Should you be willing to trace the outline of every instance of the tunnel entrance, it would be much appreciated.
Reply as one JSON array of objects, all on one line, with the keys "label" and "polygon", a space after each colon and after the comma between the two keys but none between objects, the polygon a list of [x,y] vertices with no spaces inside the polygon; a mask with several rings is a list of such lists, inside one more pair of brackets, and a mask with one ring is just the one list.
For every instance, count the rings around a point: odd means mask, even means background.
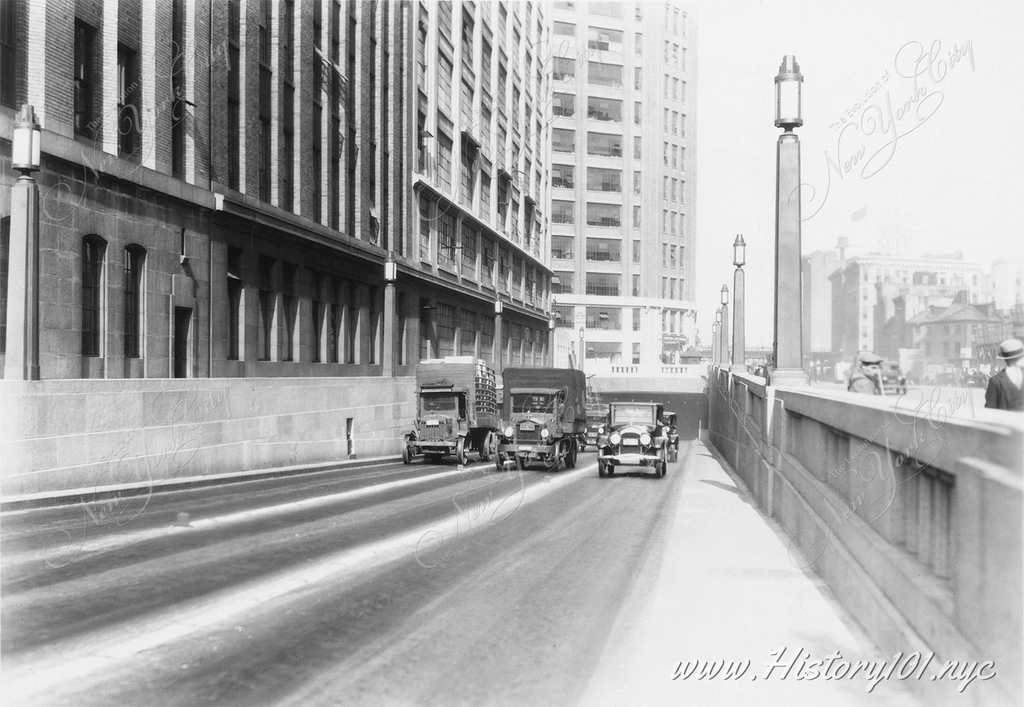
[{"label": "tunnel entrance", "polygon": [[677,413],[677,429],[682,439],[697,439],[700,430],[708,426],[708,411],[707,396],[703,393],[635,391],[595,391],[602,403],[632,401],[654,402],[663,404],[665,410]]}]

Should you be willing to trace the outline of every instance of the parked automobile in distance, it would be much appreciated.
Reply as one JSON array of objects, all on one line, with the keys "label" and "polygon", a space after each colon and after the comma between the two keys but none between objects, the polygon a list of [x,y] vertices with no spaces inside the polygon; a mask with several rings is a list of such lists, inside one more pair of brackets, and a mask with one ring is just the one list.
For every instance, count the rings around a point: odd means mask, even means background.
[{"label": "parked automobile in distance", "polygon": [[602,404],[588,404],[586,413],[587,423],[587,430],[586,441],[588,445],[597,447],[599,436],[606,423],[608,410],[607,406]]},{"label": "parked automobile in distance", "polygon": [[881,374],[882,393],[888,395],[893,394],[898,395],[906,392],[907,388],[907,378],[903,375],[898,362],[894,361],[882,361],[880,368]]},{"label": "parked automobile in distance", "polygon": [[664,477],[667,467],[667,450],[668,446],[667,429],[664,425],[664,413],[662,404],[650,402],[614,402],[609,404],[607,424],[598,441],[598,475],[603,478],[615,473],[617,466],[637,466],[653,468],[656,477]]}]

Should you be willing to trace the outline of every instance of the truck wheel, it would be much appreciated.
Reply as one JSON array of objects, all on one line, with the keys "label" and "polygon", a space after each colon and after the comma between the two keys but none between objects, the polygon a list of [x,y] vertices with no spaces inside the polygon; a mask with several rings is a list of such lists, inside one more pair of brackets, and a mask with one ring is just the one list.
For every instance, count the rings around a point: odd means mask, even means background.
[{"label": "truck wheel", "polygon": [[500,472],[504,472],[504,461],[503,456],[499,453],[495,455],[495,463],[496,471]]},{"label": "truck wheel", "polygon": [[480,461],[486,462],[490,460],[492,454],[493,436],[493,432],[488,432],[483,441],[479,454]]},{"label": "truck wheel", "polygon": [[402,459],[404,464],[408,466],[411,462],[411,453],[408,445],[403,445],[402,454]]},{"label": "truck wheel", "polygon": [[608,475],[608,467],[607,462],[603,459],[598,459],[598,472],[600,478],[606,478]]},{"label": "truck wheel", "polygon": [[570,448],[566,456],[566,466],[569,468],[575,468],[576,466],[578,450],[577,444],[575,440],[570,440]]},{"label": "truck wheel", "polygon": [[467,464],[467,457],[465,447],[465,438],[460,438],[457,443],[455,456],[458,464],[463,465]]}]

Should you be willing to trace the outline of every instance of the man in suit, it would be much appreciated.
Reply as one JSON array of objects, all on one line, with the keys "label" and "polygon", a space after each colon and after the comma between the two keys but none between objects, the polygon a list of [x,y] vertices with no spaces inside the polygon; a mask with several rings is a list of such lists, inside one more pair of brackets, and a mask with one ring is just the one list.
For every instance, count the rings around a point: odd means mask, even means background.
[{"label": "man in suit", "polygon": [[1021,365],[1024,360],[1024,343],[1016,339],[1008,339],[1001,344],[997,358],[1005,361],[1005,368],[990,379],[987,386],[985,407],[1005,410],[1024,411],[1024,394],[1022,390],[1024,379],[1024,370]]},{"label": "man in suit", "polygon": [[848,391],[858,393],[874,395],[882,395],[881,370],[882,357],[870,351],[864,351],[858,354],[854,367],[851,370],[848,385]]}]

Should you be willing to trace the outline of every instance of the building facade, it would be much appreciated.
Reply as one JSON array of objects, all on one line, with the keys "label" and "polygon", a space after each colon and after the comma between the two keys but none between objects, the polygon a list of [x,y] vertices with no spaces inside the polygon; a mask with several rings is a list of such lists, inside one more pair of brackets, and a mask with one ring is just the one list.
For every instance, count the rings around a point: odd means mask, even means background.
[{"label": "building facade", "polygon": [[[11,197],[11,138],[17,106],[31,104],[42,128],[38,272],[39,382],[24,387],[7,375],[2,392],[38,425],[16,424],[0,442],[15,453],[24,474],[6,488],[38,489],[76,465],[83,474],[100,473],[124,438],[156,449],[181,419],[156,413],[172,393],[192,400],[204,424],[217,424],[188,464],[196,473],[330,459],[388,452],[413,414],[410,375],[416,360],[451,354],[473,355],[499,366],[506,362],[541,365],[550,356],[543,72],[522,52],[543,40],[546,24],[539,4],[382,2],[367,0],[176,0],[170,2],[78,0],[0,2],[0,222],[3,226],[1,312],[27,284],[26,264],[9,258]],[[90,431],[90,450],[66,450],[56,441]],[[72,412],[46,425],[46,401],[58,401]],[[0,365],[12,335],[0,330]]]},{"label": "building facade", "polygon": [[957,292],[966,291],[970,303],[987,303],[990,299],[985,272],[980,264],[964,261],[960,253],[947,257],[927,257],[912,259],[871,254],[848,259],[840,263],[840,267],[828,277],[832,284],[832,352],[844,360],[849,360],[860,350],[875,350],[883,344],[885,323],[897,315],[896,300],[902,298],[900,315],[907,321],[928,305],[930,298],[946,298],[946,305]]},{"label": "building facade", "polygon": [[824,356],[828,356],[832,349],[832,308],[831,304],[832,286],[829,277],[839,267],[839,257],[835,249],[815,252],[802,256],[802,282],[803,350],[804,354],[820,360]]},{"label": "building facade", "polygon": [[549,58],[553,83],[551,102],[551,264],[554,274],[554,309],[559,327],[573,331],[587,372],[605,372],[624,366],[681,362],[679,356],[694,342],[695,194],[696,28],[693,14],[677,4],[642,2],[554,2]]}]

